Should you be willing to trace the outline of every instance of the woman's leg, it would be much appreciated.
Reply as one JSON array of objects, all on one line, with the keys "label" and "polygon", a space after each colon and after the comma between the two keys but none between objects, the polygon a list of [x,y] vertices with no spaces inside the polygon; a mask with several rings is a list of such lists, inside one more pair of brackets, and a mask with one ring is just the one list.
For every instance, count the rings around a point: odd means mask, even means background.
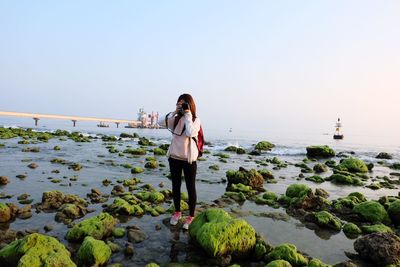
[{"label": "woman's leg", "polygon": [[182,161],[171,158],[169,158],[169,163],[171,175],[172,183],[172,189],[175,211],[180,211],[181,190],[182,175],[182,171],[183,167]]},{"label": "woman's leg", "polygon": [[183,168],[185,179],[187,189],[189,198],[189,206],[190,216],[194,217],[195,212],[195,208],[197,199],[195,182],[196,178],[197,168],[197,162],[192,162],[194,163],[190,164],[186,161],[183,167]]}]

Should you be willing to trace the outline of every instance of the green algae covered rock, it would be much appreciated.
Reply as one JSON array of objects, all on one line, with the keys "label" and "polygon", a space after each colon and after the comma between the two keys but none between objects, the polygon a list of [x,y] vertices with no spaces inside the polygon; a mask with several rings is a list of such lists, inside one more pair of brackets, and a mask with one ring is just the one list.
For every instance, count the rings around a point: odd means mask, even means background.
[{"label": "green algae covered rock", "polygon": [[113,218],[110,214],[106,213],[100,213],[100,214],[91,218],[85,220],[77,224],[71,229],[67,232],[66,239],[69,241],[79,241],[83,240],[87,236],[91,236],[96,239],[102,239],[108,236],[112,233],[112,230],[117,222],[117,220]]},{"label": "green algae covered rock", "polygon": [[[181,199],[180,206],[180,210],[183,211],[189,210],[189,206],[188,203],[182,200]],[[175,211],[175,207],[174,204],[170,204],[172,205],[167,209],[167,212],[173,212]]]},{"label": "green algae covered rock", "polygon": [[262,169],[257,171],[262,175],[265,180],[273,180],[275,178],[271,171],[266,169]]},{"label": "green algae covered rock", "polygon": [[362,233],[361,229],[355,224],[353,223],[346,223],[343,227],[343,232],[344,232],[346,236],[356,236],[361,234]]},{"label": "green algae covered rock", "polygon": [[245,221],[243,220],[232,218],[228,213],[221,209],[207,209],[195,217],[189,228],[189,235],[194,240],[211,256],[220,256],[231,255],[238,258],[246,257],[253,252],[256,242],[256,233],[253,227]]},{"label": "green algae covered rock", "polygon": [[338,184],[344,184],[357,185],[361,185],[363,184],[360,179],[357,178],[350,175],[347,175],[337,173],[333,174],[329,177],[326,179],[332,181]]},{"label": "green algae covered rock", "polygon": [[6,222],[10,220],[12,216],[11,215],[11,210],[7,204],[0,202],[0,223],[2,223]]},{"label": "green algae covered rock", "polygon": [[395,200],[394,202],[390,203],[387,211],[388,211],[389,216],[392,221],[396,226],[400,225],[400,200]]},{"label": "green algae covered rock", "polygon": [[328,167],[324,164],[319,163],[313,166],[314,173],[315,172],[316,173],[322,173],[328,171]]},{"label": "green algae covered rock", "polygon": [[321,212],[316,212],[311,215],[312,218],[313,216],[313,221],[318,225],[322,227],[325,227],[330,228],[334,230],[340,231],[341,229],[342,224],[341,221],[330,213],[326,211],[319,211]]},{"label": "green algae covered rock", "polygon": [[231,185],[228,189],[230,190],[228,191],[237,192],[241,192],[248,193],[252,191],[252,190],[251,186],[247,186],[240,183],[236,184],[231,184]]},{"label": "green algae covered rock", "polygon": [[111,256],[112,252],[109,246],[103,241],[94,239],[93,237],[87,236],[84,240],[77,253],[77,260],[80,266],[101,266],[106,264]]},{"label": "green algae covered rock", "polygon": [[131,169],[131,173],[134,174],[142,173],[144,170],[143,168],[139,167],[135,167]]},{"label": "green algae covered rock", "polygon": [[146,162],[144,167],[148,169],[154,169],[158,168],[158,162],[154,160],[149,160],[151,161]]},{"label": "green algae covered rock", "polygon": [[[125,197],[123,198],[116,198],[113,203],[114,204],[109,205],[105,210],[113,214],[130,215],[140,216],[144,214],[144,212],[142,208],[138,205],[136,204],[132,204],[136,201],[130,201]],[[131,197],[135,198],[134,196]]]},{"label": "green algae covered rock", "polygon": [[225,192],[224,195],[225,196],[230,198],[238,202],[242,202],[246,201],[246,197],[244,193],[242,192]]},{"label": "green algae covered rock", "polygon": [[321,183],[325,182],[325,179],[318,175],[312,175],[314,176],[306,177],[305,180],[310,181],[317,183]]},{"label": "green algae covered rock", "polygon": [[331,148],[329,146],[323,145],[325,146],[310,146],[306,148],[307,152],[307,157],[312,158],[327,158],[334,157],[335,155],[335,151]]},{"label": "green algae covered rock", "polygon": [[350,209],[352,210],[356,205],[361,203],[367,201],[366,197],[361,193],[357,192],[353,192],[344,198],[339,198],[338,200],[334,200],[332,204],[335,211],[340,212],[342,212],[344,208]]},{"label": "green algae covered rock", "polygon": [[112,231],[113,236],[117,238],[121,238],[125,236],[125,229],[123,228],[114,228]]},{"label": "green algae covered rock", "polygon": [[142,148],[135,148],[137,149],[131,148],[129,148],[125,150],[124,149],[123,153],[127,153],[133,155],[146,155],[147,151],[146,149]]},{"label": "green algae covered rock", "polygon": [[116,213],[130,215],[134,214],[135,210],[134,206],[125,200],[121,198],[115,198],[113,204],[109,205],[106,210],[111,213]]},{"label": "green algae covered rock", "polygon": [[288,262],[284,260],[276,260],[272,261],[265,266],[266,267],[292,267],[292,265]]},{"label": "green algae covered rock", "polygon": [[157,192],[157,191],[155,192],[151,192],[148,200],[149,201],[152,203],[159,203],[164,202],[165,198],[165,197],[161,192]]},{"label": "green algae covered rock", "polygon": [[382,222],[385,223],[391,222],[390,221],[388,214],[383,205],[382,206],[379,202],[373,201],[367,201],[356,205],[353,209],[353,211],[366,221],[369,222],[374,223],[378,223]]},{"label": "green algae covered rock", "polygon": [[264,180],[263,176],[254,169],[248,170],[242,167],[240,167],[238,171],[230,170],[226,172],[226,176],[229,184],[236,184],[240,183],[242,184],[251,186],[253,189],[260,188],[263,186]]},{"label": "green algae covered rock", "polygon": [[155,263],[148,263],[150,264],[146,264],[145,267],[161,267],[157,264]]},{"label": "green algae covered rock", "polygon": [[292,184],[287,187],[285,195],[288,197],[293,198],[299,198],[305,196],[310,192],[312,191],[310,187],[308,185],[304,184]]},{"label": "green algae covered rock", "polygon": [[321,261],[322,260],[316,259],[315,258],[311,260],[306,267],[332,267],[332,265],[326,264]]},{"label": "green algae covered rock", "polygon": [[353,158],[348,158],[341,161],[341,162],[337,167],[337,169],[344,171],[347,171],[353,173],[364,173],[368,172],[368,166],[361,160],[357,158],[355,158],[351,157]]},{"label": "green algae covered rock", "polygon": [[308,260],[301,254],[297,252],[297,249],[295,245],[287,243],[284,243],[274,248],[271,252],[267,254],[266,258],[268,261],[279,260],[284,260],[290,263],[291,265],[296,266],[304,266],[308,264]]},{"label": "green algae covered rock", "polygon": [[0,250],[0,266],[36,267],[46,266],[69,267],[76,267],[75,263],[71,260],[69,251],[56,239],[52,237],[36,233],[34,233],[11,243]]},{"label": "green algae covered rock", "polygon": [[160,148],[154,148],[153,151],[154,155],[158,155],[162,156],[166,155],[167,151],[164,150]]},{"label": "green algae covered rock", "polygon": [[383,224],[376,224],[374,225],[365,225],[361,226],[361,231],[362,229],[363,233],[369,234],[372,233],[381,232],[386,233],[384,232],[393,233],[393,230],[389,227]]},{"label": "green algae covered rock", "polygon": [[275,147],[275,145],[267,141],[260,141],[262,142],[258,142],[255,147],[256,150],[262,150],[266,151],[270,150]]}]

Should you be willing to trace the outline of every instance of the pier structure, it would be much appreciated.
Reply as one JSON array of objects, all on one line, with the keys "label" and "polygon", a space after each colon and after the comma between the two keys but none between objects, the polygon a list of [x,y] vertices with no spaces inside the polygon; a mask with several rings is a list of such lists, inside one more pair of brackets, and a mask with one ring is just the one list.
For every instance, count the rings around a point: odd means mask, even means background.
[{"label": "pier structure", "polygon": [[126,123],[130,125],[136,125],[138,128],[141,124],[141,121],[135,120],[126,120],[120,119],[102,118],[92,117],[74,116],[58,115],[50,114],[28,113],[20,112],[0,111],[0,116],[9,116],[16,117],[31,118],[35,121],[35,126],[39,126],[38,125],[39,120],[47,118],[48,119],[57,119],[68,120],[72,121],[73,125],[73,127],[76,127],[77,122],[80,121],[86,121],[107,122],[114,122],[118,128],[121,123]]}]

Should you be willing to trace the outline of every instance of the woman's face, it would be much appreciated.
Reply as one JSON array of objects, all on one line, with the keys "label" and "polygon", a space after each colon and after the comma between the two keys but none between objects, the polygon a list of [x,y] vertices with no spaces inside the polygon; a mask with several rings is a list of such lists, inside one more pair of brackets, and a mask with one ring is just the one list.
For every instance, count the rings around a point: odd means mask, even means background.
[{"label": "woman's face", "polygon": [[183,103],[184,103],[186,102],[182,99],[178,101],[176,105],[177,108],[181,108]]}]

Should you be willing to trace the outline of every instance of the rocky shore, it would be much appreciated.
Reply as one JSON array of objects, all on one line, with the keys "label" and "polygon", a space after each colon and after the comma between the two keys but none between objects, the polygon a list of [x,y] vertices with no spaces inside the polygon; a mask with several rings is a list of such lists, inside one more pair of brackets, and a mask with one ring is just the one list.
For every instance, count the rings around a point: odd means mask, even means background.
[{"label": "rocky shore", "polygon": [[[400,198],[398,191],[400,180],[400,159],[383,151],[370,160],[364,160],[354,151],[337,151],[325,145],[311,145],[305,148],[305,156],[279,157],[270,154],[275,145],[267,141],[261,141],[250,148],[227,146],[224,150],[214,151],[212,143],[207,144],[205,153],[199,161],[197,215],[188,231],[181,230],[181,223],[172,228],[168,223],[173,207],[165,140],[153,140],[124,132],[121,136],[93,135],[67,131],[37,132],[31,129],[11,128],[0,128],[0,266],[269,266],[398,266],[400,262]],[[188,209],[188,198],[182,186],[182,210]],[[328,248],[319,247],[315,241],[330,244]]]}]

